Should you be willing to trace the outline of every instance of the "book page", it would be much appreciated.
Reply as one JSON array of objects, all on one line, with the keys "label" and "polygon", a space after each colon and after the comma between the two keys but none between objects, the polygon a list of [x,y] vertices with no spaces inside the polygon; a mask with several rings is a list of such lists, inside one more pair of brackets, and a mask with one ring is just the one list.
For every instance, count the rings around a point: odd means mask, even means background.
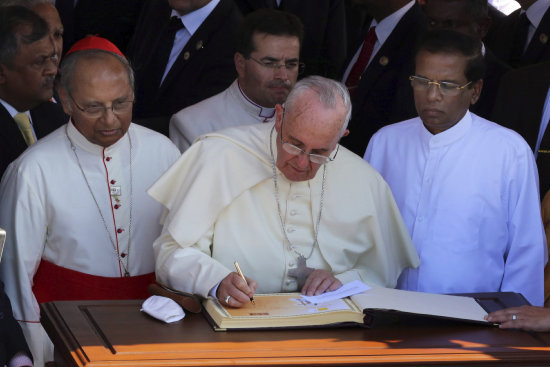
[{"label": "book page", "polygon": [[476,302],[475,298],[467,297],[446,295],[407,291],[394,289],[374,287],[363,293],[352,296],[351,298],[357,306],[363,309],[373,309],[392,310],[418,314],[423,315],[429,315],[485,322],[484,317],[488,313]]},{"label": "book page", "polygon": [[234,308],[224,307],[225,312],[232,318],[258,318],[265,317],[267,318],[278,317],[301,316],[311,314],[342,310],[351,310],[355,311],[347,302],[342,299],[332,301],[321,304],[313,304],[300,298],[300,294],[278,294],[264,295],[258,294],[254,296],[255,304],[249,303],[241,308]]}]

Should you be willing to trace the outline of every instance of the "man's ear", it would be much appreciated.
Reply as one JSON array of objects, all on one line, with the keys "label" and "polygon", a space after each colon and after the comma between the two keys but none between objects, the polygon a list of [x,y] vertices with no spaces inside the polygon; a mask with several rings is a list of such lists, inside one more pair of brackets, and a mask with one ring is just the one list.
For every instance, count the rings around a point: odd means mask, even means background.
[{"label": "man's ear", "polygon": [[472,87],[473,92],[471,98],[471,102],[470,100],[471,105],[475,104],[478,100],[480,96],[482,90],[483,84],[483,80],[481,79],[474,83],[474,84]]},{"label": "man's ear", "polygon": [[281,128],[283,116],[284,108],[281,104],[276,104],[275,108],[276,112],[275,127],[276,131],[279,133]]},{"label": "man's ear", "polygon": [[343,137],[347,136],[349,133],[349,129],[346,129],[343,135],[341,136]]},{"label": "man's ear", "polygon": [[245,74],[245,65],[246,61],[245,56],[238,52],[237,51],[234,55],[234,62],[236,70],[238,74],[239,78],[243,78]]},{"label": "man's ear", "polygon": [[58,86],[57,89],[60,101],[61,104],[65,113],[70,116],[72,115],[72,108],[70,102],[70,97],[64,87]]}]

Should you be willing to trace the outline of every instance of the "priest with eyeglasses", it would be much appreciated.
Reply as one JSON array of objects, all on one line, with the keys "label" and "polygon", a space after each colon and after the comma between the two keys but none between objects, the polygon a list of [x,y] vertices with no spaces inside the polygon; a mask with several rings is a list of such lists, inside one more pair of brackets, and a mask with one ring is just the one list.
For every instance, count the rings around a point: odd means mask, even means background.
[{"label": "priest with eyeglasses", "polygon": [[545,237],[540,210],[536,164],[531,149],[519,134],[480,117],[469,111],[469,107],[478,101],[483,84],[484,61],[479,40],[454,31],[442,30],[427,32],[416,53],[415,75],[410,77],[418,117],[381,128],[371,139],[364,157],[388,182],[420,258],[421,265],[416,269],[405,269],[398,282],[398,289],[436,293],[520,292],[532,305],[542,305],[544,299],[543,272],[547,258]]},{"label": "priest with eyeglasses", "polygon": [[[341,137],[348,134],[347,125],[352,110],[346,86],[338,82],[318,76],[310,76],[299,81],[290,93],[284,106],[276,105],[276,122],[237,127],[203,135],[150,189],[148,193],[168,208],[162,233],[154,244],[157,279],[172,288],[206,297],[215,297],[228,307],[241,307],[248,303],[255,293],[300,292],[311,295],[338,289],[342,284],[355,280],[374,285],[394,287],[403,268],[418,266],[418,258],[388,187],[380,175],[358,156],[338,144]],[[239,263],[246,281],[235,271],[234,261]]]},{"label": "priest with eyeglasses", "polygon": [[14,317],[19,321],[32,352],[36,367],[53,360],[53,346],[40,323],[39,303],[58,300],[113,299],[138,299],[148,297],[147,286],[155,280],[152,243],[162,230],[159,221],[164,208],[147,195],[146,189],[179,158],[179,151],[167,137],[132,123],[133,75],[128,62],[117,48],[106,39],[90,36],[76,43],[68,52],[62,61],[59,94],[64,110],[71,118],[68,122],[30,147],[9,166],[0,184],[0,226],[6,230],[7,236],[0,272],[13,307]]}]

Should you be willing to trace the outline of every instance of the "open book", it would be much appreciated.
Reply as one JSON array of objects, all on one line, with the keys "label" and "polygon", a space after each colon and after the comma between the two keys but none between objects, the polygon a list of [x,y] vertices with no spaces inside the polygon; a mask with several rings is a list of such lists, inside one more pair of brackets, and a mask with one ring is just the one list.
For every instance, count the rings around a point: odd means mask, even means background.
[{"label": "open book", "polygon": [[423,293],[376,287],[350,297],[317,304],[310,303],[301,298],[300,293],[255,294],[255,305],[250,303],[241,308],[225,307],[215,299],[209,298],[203,301],[204,309],[215,330],[270,328],[290,328],[343,325],[350,324],[364,325],[365,314],[375,315],[381,312],[400,313],[459,320],[490,325],[484,318],[487,313],[502,308],[529,304],[519,293],[490,293],[470,294],[466,296]]}]

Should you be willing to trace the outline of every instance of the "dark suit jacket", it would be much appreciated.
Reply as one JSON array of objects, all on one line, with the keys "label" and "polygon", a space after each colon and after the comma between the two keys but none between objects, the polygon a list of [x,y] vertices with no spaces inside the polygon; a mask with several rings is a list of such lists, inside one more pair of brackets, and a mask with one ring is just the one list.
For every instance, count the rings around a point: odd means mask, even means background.
[{"label": "dark suit jacket", "polygon": [[514,40],[521,9],[519,9],[509,15],[503,20],[500,23],[491,34],[491,36],[486,38],[486,43],[490,49],[494,52],[496,56],[513,67],[520,67],[533,64],[550,59],[550,7],[544,15],[527,48],[521,58],[519,64],[514,64],[512,59],[513,41]]},{"label": "dark suit jacket", "polygon": [[150,61],[154,57],[159,37],[168,24],[171,12],[166,0],[150,0],[144,6],[127,53],[136,71],[136,102],[134,110],[134,121],[168,136],[168,126],[171,115],[186,107],[220,92],[229,86],[237,76],[233,60],[234,54],[233,34],[236,25],[243,16],[231,0],[222,0],[189,40],[170,70],[161,86],[147,85],[147,77],[150,72]]},{"label": "dark suit jacket", "polygon": [[470,111],[486,119],[491,120],[494,107],[502,76],[512,68],[504,63],[496,57],[492,51],[486,48],[485,59],[487,70],[483,80],[483,86],[479,101],[470,107]]},{"label": "dark suit jacket", "polygon": [[[303,75],[320,75],[332,78],[338,77],[346,56],[346,14],[343,0],[282,0],[279,10],[287,11],[296,15],[304,25],[304,39],[301,50],[301,61],[305,62],[306,68]],[[276,3],[272,0],[233,0],[245,15],[250,12],[262,8],[275,7]]]},{"label": "dark suit jacket", "polygon": [[4,291],[4,284],[0,280],[0,366],[4,366],[18,352],[25,352],[32,360],[32,356],[25,339],[22,331],[18,323],[13,316],[10,300]]},{"label": "dark suit jacket", "polygon": [[[533,150],[535,149],[541,122],[545,100],[550,86],[550,61],[510,71],[502,78],[500,88],[493,113],[493,121],[512,129],[519,133],[527,142]],[[539,175],[540,177],[542,170],[550,170],[550,167],[542,167],[538,165]],[[549,188],[540,187],[542,196]]]},{"label": "dark suit jacket", "polygon": [[[27,147],[22,135],[13,119],[6,109],[0,103],[0,123],[2,127],[0,130],[0,175],[2,175],[9,164],[19,156]],[[43,103],[31,110],[31,116],[34,130],[38,139],[42,138],[68,121],[68,116],[64,113],[60,104],[53,103],[48,101]]]},{"label": "dark suit jacket", "polygon": [[[417,115],[414,103],[413,91],[408,77],[414,73],[414,52],[418,37],[424,31],[426,22],[424,14],[419,5],[416,3],[401,19],[381,48],[373,58],[363,74],[352,99],[352,116],[349,126],[350,134],[342,140],[342,144],[357,154],[363,156],[371,136],[380,128],[386,125],[414,117]],[[356,45],[350,52],[349,60],[359,47],[365,36],[366,30]],[[367,29],[371,22],[366,22]]]}]

